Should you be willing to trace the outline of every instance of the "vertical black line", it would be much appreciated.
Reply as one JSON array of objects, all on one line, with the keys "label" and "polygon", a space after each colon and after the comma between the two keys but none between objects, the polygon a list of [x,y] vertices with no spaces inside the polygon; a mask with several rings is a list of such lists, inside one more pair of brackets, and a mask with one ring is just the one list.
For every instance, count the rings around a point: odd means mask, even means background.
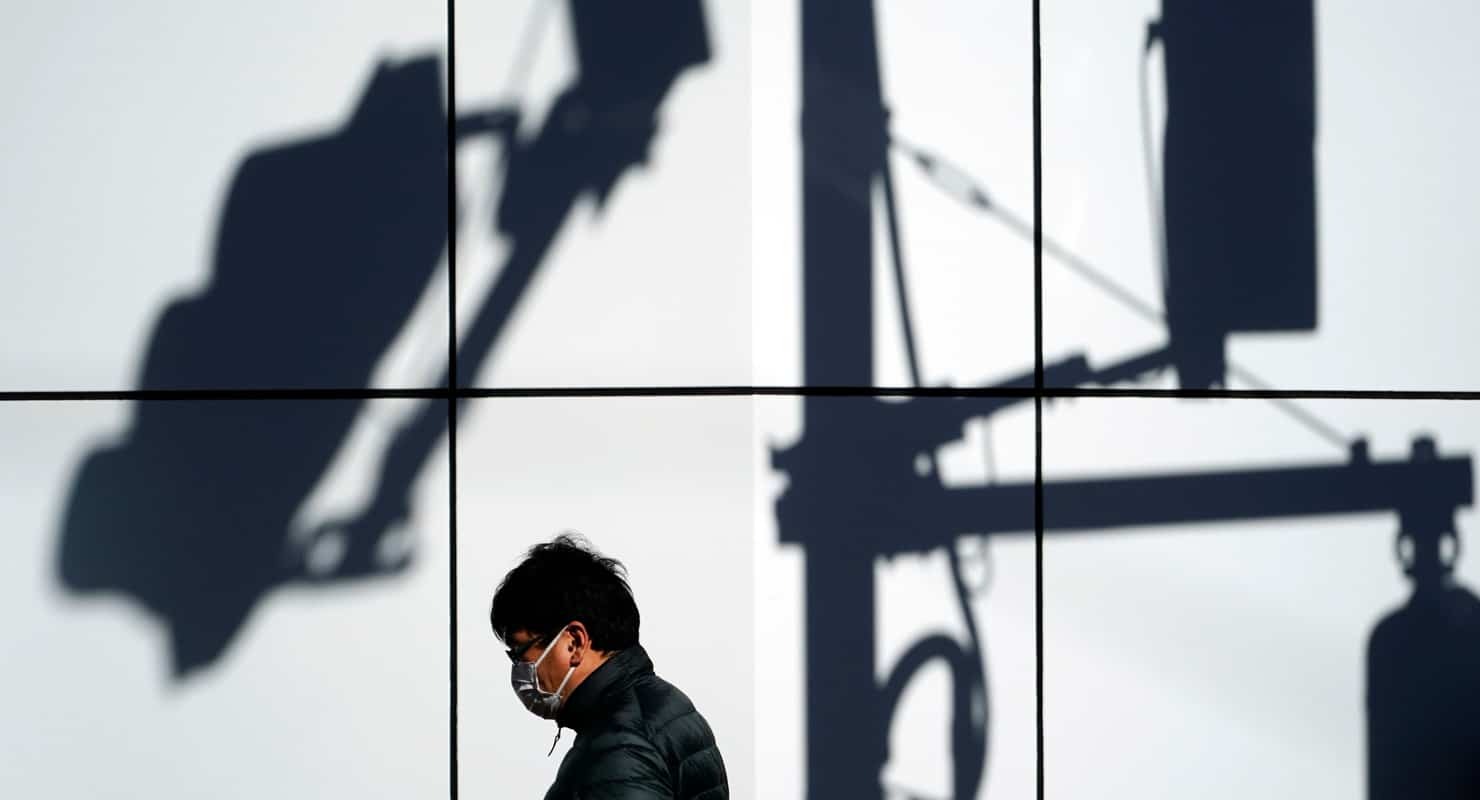
[{"label": "vertical black line", "polygon": [[448,324],[448,359],[447,386],[449,497],[449,573],[448,584],[449,632],[449,742],[450,752],[449,775],[450,798],[458,799],[459,765],[458,712],[457,515],[457,390],[458,372],[457,361],[456,274],[457,198],[455,54],[455,0],[448,0],[446,30],[447,48],[447,180]]},{"label": "vertical black line", "polygon": [[1032,0],[1032,64],[1033,172],[1034,304],[1034,377],[1035,459],[1034,487],[1035,519],[1034,540],[1035,572],[1035,673],[1037,780],[1037,799],[1045,798],[1044,710],[1043,541],[1044,536],[1043,427],[1044,367],[1043,338],[1043,304],[1042,167],[1042,116],[1040,0]]}]

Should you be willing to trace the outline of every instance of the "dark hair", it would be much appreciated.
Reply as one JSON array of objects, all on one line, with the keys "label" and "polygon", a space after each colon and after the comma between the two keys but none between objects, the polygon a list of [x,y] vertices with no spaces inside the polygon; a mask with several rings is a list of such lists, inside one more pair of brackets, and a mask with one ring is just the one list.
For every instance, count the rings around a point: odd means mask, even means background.
[{"label": "dark hair", "polygon": [[506,644],[515,632],[522,630],[539,637],[551,637],[571,621],[581,621],[589,632],[591,649],[609,653],[638,644],[639,613],[626,577],[626,568],[618,561],[601,555],[577,534],[566,533],[530,549],[521,563],[508,573],[494,593],[490,614],[490,622],[495,635]]}]

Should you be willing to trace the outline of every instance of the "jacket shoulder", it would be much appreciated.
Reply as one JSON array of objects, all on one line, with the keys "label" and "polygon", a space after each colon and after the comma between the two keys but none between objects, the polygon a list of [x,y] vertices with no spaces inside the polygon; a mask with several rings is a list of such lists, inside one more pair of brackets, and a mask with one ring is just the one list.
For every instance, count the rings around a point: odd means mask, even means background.
[{"label": "jacket shoulder", "polygon": [[727,776],[711,728],[685,693],[650,672],[620,690],[620,696],[598,728],[582,733],[563,762],[549,798],[576,800],[696,800],[723,800],[728,797]]},{"label": "jacket shoulder", "polygon": [[727,777],[721,755],[709,724],[684,692],[653,674],[634,687],[634,695],[642,713],[646,733],[669,766],[678,797],[708,796],[708,790],[720,790],[719,797],[727,796]]}]

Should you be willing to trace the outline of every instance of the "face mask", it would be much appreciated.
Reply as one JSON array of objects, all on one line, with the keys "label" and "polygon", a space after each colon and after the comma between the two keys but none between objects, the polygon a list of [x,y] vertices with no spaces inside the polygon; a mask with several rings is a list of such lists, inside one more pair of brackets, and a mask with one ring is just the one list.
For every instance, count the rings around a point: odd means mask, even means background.
[{"label": "face mask", "polygon": [[511,680],[515,693],[530,712],[544,719],[555,719],[562,704],[561,694],[574,671],[574,665],[569,669],[564,678],[554,692],[545,692],[540,688],[537,671],[539,664],[555,649],[555,645],[566,631],[562,630],[534,663],[520,662],[512,665]]}]

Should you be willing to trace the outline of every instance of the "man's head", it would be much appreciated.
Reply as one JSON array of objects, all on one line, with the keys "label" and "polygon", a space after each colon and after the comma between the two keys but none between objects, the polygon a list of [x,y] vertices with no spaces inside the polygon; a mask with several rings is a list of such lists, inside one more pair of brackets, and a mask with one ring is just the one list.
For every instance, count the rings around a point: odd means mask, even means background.
[{"label": "man's head", "polygon": [[538,687],[551,693],[563,685],[562,699],[569,696],[586,677],[615,653],[638,644],[639,613],[625,577],[625,568],[617,561],[600,555],[578,536],[565,534],[530,549],[523,561],[508,573],[494,594],[490,616],[493,632],[507,647],[514,662],[537,663]]}]

